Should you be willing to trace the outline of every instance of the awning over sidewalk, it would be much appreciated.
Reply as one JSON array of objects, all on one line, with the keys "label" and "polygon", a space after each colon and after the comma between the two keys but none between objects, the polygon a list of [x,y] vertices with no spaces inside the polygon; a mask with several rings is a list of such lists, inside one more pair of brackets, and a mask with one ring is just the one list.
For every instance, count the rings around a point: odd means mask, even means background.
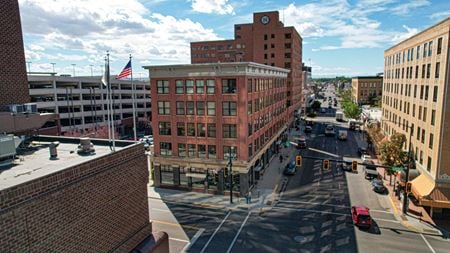
[{"label": "awning over sidewalk", "polygon": [[429,195],[421,199],[420,200],[420,204],[424,206],[428,206],[436,208],[446,208],[450,209],[450,188],[447,188],[435,187]]},{"label": "awning over sidewalk", "polygon": [[422,198],[429,195],[433,190],[435,187],[435,183],[424,174],[421,174],[421,175],[417,177],[413,180],[411,181],[412,187],[411,191],[420,202],[421,197]]}]

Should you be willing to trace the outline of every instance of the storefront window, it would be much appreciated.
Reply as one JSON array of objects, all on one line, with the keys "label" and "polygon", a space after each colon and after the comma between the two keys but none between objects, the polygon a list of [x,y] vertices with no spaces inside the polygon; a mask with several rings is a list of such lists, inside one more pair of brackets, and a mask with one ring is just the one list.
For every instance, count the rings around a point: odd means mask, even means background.
[{"label": "storefront window", "polygon": [[211,189],[217,190],[218,180],[218,173],[217,171],[213,169],[209,169],[208,172],[208,188]]},{"label": "storefront window", "polygon": [[192,182],[192,187],[195,188],[201,188],[203,189],[205,185],[204,182],[205,182],[206,174],[203,170],[204,169],[192,168],[190,170],[189,176],[190,175]]},{"label": "storefront window", "polygon": [[161,165],[161,183],[164,184],[168,185],[172,185],[174,184],[173,179],[173,170],[171,166],[169,165]]},{"label": "storefront window", "polygon": [[187,188],[188,184],[188,180],[187,175],[188,169],[186,168],[180,168],[180,185],[182,186],[186,186]]}]

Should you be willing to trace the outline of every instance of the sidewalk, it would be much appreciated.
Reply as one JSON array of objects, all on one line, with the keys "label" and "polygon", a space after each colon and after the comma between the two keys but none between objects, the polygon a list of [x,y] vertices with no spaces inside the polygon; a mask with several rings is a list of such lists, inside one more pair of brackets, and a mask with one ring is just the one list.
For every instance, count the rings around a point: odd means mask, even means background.
[{"label": "sidewalk", "polygon": [[[267,166],[261,172],[260,178],[251,192],[252,196],[250,204],[246,204],[246,200],[245,197],[237,197],[233,196],[233,203],[230,203],[230,196],[206,194],[207,193],[191,192],[153,187],[153,182],[150,180],[148,187],[148,198],[161,199],[166,202],[174,202],[179,203],[219,209],[232,210],[237,208],[242,209],[255,209],[260,208],[261,212],[269,207],[275,201],[279,198],[279,192],[285,183],[283,172],[285,166],[289,161],[293,161],[296,154],[296,148],[291,145],[287,148],[283,147],[279,154],[274,155]],[[293,136],[299,133],[293,129],[288,134],[288,140],[291,140]],[[279,158],[280,153],[283,157],[283,161],[280,165]]]}]

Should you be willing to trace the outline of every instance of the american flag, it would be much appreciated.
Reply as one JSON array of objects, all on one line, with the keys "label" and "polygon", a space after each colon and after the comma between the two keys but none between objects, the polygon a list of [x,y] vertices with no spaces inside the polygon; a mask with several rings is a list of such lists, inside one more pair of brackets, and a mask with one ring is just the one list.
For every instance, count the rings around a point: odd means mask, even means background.
[{"label": "american flag", "polygon": [[120,79],[128,77],[132,73],[131,60],[130,60],[119,75],[115,78],[118,79]]}]

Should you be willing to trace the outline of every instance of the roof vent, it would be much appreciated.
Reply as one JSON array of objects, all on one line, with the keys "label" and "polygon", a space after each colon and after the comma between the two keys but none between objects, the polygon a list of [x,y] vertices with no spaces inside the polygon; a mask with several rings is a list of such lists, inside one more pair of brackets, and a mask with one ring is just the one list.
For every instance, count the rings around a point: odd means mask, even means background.
[{"label": "roof vent", "polygon": [[59,142],[57,141],[50,143],[49,146],[50,156],[50,160],[55,160],[59,159],[57,157],[57,147],[59,146]]},{"label": "roof vent", "polygon": [[80,138],[80,143],[78,146],[78,148],[77,153],[81,155],[86,155],[90,154],[95,153],[95,150],[93,145],[91,142],[89,137],[84,137]]}]

